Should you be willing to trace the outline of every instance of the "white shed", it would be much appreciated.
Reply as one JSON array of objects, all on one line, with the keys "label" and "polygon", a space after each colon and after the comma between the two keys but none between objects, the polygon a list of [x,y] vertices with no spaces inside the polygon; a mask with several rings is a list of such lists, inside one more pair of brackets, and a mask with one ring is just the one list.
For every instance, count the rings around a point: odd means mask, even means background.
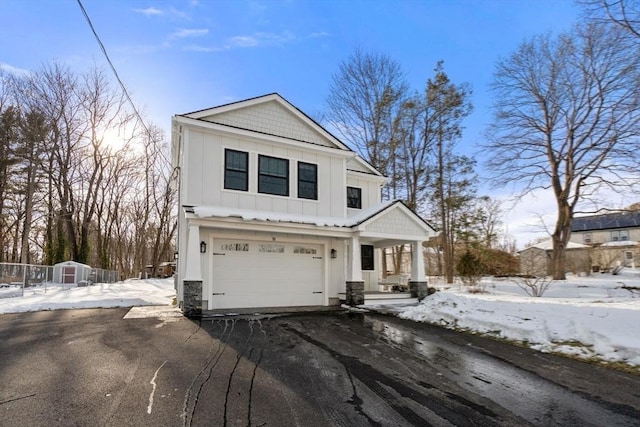
[{"label": "white shed", "polygon": [[68,261],[56,264],[55,263],[53,270],[53,280],[55,283],[68,284],[77,283],[88,280],[90,276],[92,268],[87,265],[73,261]]}]

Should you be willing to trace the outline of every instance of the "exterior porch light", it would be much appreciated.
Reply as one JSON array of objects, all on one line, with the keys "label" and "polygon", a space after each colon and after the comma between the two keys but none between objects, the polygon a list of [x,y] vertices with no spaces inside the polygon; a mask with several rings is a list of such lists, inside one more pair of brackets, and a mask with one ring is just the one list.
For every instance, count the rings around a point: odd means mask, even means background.
[{"label": "exterior porch light", "polygon": [[332,248],[330,252],[330,257],[333,259],[337,258],[337,250]]},{"label": "exterior porch light", "polygon": [[205,241],[201,241],[200,244],[200,253],[206,253],[206,251],[207,245]]}]

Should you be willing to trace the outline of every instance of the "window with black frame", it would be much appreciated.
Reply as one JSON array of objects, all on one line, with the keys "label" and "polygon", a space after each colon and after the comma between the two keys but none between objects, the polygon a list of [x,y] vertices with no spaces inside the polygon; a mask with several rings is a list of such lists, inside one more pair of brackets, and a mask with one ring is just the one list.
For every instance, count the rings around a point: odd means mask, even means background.
[{"label": "window with black frame", "polygon": [[361,188],[353,187],[347,187],[347,207],[352,208],[361,209],[362,205],[361,192]]},{"label": "window with black frame", "polygon": [[303,162],[298,162],[298,198],[317,200],[318,196],[317,185],[317,165]]},{"label": "window with black frame", "polygon": [[289,160],[263,155],[259,155],[258,160],[258,193],[286,196],[289,196]]},{"label": "window with black frame", "polygon": [[225,165],[224,188],[233,190],[248,191],[248,153],[229,149],[225,149]]},{"label": "window with black frame", "polygon": [[361,269],[364,271],[369,271],[374,270],[374,246],[370,245],[361,245]]}]

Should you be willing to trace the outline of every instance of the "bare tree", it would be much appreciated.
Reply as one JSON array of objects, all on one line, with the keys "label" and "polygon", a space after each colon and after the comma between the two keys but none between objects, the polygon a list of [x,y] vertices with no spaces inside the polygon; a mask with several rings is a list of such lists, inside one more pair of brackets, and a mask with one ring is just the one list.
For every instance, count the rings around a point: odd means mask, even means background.
[{"label": "bare tree", "polygon": [[597,22],[610,22],[622,28],[635,38],[640,38],[640,0],[580,0],[579,3],[583,5],[585,9],[588,18],[595,20]]},{"label": "bare tree", "polygon": [[640,52],[637,44],[632,43],[618,28],[604,25],[589,24],[576,27],[573,32],[557,36],[539,35],[521,44],[515,52],[497,63],[493,83],[495,116],[485,148],[492,154],[488,165],[497,184],[516,183],[522,185],[522,194],[539,189],[550,189],[557,204],[557,216],[554,230],[551,234],[553,242],[552,268],[554,279],[565,279],[565,249],[570,236],[570,225],[576,206],[595,186],[605,184],[614,188],[629,176],[637,176],[638,138],[640,127],[640,95],[637,89],[640,78]]},{"label": "bare tree", "polygon": [[477,199],[478,209],[477,226],[481,244],[487,248],[494,248],[496,245],[500,236],[500,230],[503,224],[502,218],[503,210],[502,212],[501,202],[488,196],[484,196]]},{"label": "bare tree", "polygon": [[400,174],[402,178],[397,186],[402,190],[404,202],[412,209],[419,211],[423,209],[429,193],[430,175],[432,171],[432,141],[429,133],[425,132],[429,118],[426,113],[427,108],[423,97],[417,94],[403,102],[393,123],[392,142],[397,151],[396,157],[398,165],[394,168],[394,172]]},{"label": "bare tree", "polygon": [[21,119],[21,135],[20,142],[16,150],[16,155],[20,163],[20,172],[22,183],[22,194],[24,201],[24,217],[21,235],[20,263],[31,263],[30,240],[36,206],[36,197],[42,181],[42,169],[41,159],[49,131],[46,118],[40,111],[27,111]]},{"label": "bare tree", "polygon": [[14,150],[17,143],[19,132],[19,111],[12,106],[8,106],[5,104],[0,112],[0,246],[3,251],[0,260],[3,260],[8,254],[8,237],[10,233],[6,212],[9,208],[8,203],[12,185],[12,168],[16,161],[14,154]]},{"label": "bare tree", "polygon": [[393,120],[407,92],[407,85],[400,65],[388,56],[383,54],[369,53],[357,48],[351,56],[340,64],[339,71],[333,75],[327,101],[328,109],[327,118],[340,135],[377,169],[385,174],[389,174],[389,166],[394,156],[394,150],[391,144],[391,134]]},{"label": "bare tree", "polygon": [[[94,69],[78,75],[55,61],[32,73],[0,77],[0,196],[0,241],[3,259],[55,263],[69,258],[104,268],[117,268],[127,276],[148,264],[171,259],[173,251],[172,241],[175,234],[175,190],[168,184],[171,178],[170,166],[162,150],[167,150],[163,134],[149,125],[138,121],[134,124],[122,93],[114,87],[100,70]],[[110,136],[119,132],[123,146],[111,146]]]}]

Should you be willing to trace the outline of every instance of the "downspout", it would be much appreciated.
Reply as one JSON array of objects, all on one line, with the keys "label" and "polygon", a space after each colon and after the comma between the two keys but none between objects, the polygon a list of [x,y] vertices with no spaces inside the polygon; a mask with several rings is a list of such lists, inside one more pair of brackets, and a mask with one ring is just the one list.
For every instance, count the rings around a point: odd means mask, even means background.
[{"label": "downspout", "polygon": [[[184,215],[180,206],[181,205],[182,181],[181,176],[182,170],[181,166],[183,157],[183,130],[182,125],[176,125],[172,130],[172,138],[176,138],[175,157],[175,164],[173,171],[174,177],[176,181],[178,202],[178,216],[177,220],[179,225],[181,221],[181,216]],[[174,275],[174,289],[178,292],[178,281],[180,276],[182,259],[180,255],[181,227],[178,225],[176,236],[176,249],[177,259],[174,255],[174,262],[176,262],[176,272]],[[177,295],[179,301],[181,295]]]}]

